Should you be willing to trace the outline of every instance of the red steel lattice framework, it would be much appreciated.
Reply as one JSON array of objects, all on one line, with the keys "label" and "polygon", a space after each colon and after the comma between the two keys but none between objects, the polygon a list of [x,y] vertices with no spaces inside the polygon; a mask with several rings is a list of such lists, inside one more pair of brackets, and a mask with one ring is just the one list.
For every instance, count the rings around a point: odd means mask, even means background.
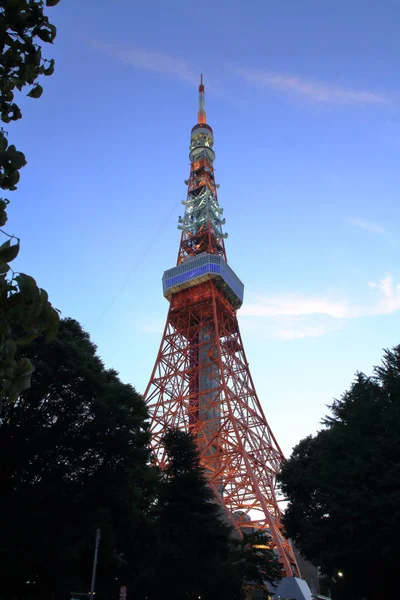
[{"label": "red steel lattice framework", "polygon": [[282,534],[281,517],[276,479],[284,456],[268,424],[255,390],[244,350],[236,313],[242,302],[243,285],[226,263],[222,213],[218,203],[213,166],[214,157],[212,129],[207,125],[204,104],[204,87],[202,80],[199,89],[199,105],[198,122],[192,130],[190,152],[191,168],[184,216],[180,220],[181,238],[177,266],[163,273],[164,294],[170,302],[168,316],[156,362],[144,396],[150,413],[153,450],[162,466],[164,460],[161,439],[167,428],[176,427],[193,432],[200,451],[201,459],[216,496],[236,527],[253,527],[266,532],[270,545],[278,552],[286,576],[299,576],[299,571],[291,545]]}]

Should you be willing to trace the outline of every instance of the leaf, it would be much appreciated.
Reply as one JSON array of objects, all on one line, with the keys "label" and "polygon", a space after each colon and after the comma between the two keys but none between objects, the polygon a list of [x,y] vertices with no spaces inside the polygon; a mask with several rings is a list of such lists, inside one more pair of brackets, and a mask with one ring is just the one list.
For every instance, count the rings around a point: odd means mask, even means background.
[{"label": "leaf", "polygon": [[7,241],[3,243],[0,247],[0,263],[2,264],[10,262],[16,258],[19,252],[20,248],[20,244],[18,239],[17,244],[11,245],[11,240],[7,240]]},{"label": "leaf", "polygon": [[10,295],[9,295],[5,304],[5,309],[8,311],[13,311],[13,317],[17,323],[18,318],[18,314],[20,309],[24,309],[24,299],[21,293],[15,293]]},{"label": "leaf", "polygon": [[4,189],[8,189],[12,191],[16,189],[15,185],[19,182],[20,176],[19,172],[16,170],[14,170],[4,177],[1,186]]},{"label": "leaf", "polygon": [[49,26],[51,33],[51,42],[53,42],[55,38],[57,33],[57,27],[50,23]]},{"label": "leaf", "polygon": [[11,381],[7,384],[10,385],[15,376],[15,372],[16,366],[17,364],[15,360],[11,359],[9,360],[4,360],[2,361],[2,365],[3,369],[2,376],[7,379]]},{"label": "leaf", "polygon": [[18,119],[22,118],[22,113],[19,107],[15,104],[13,104],[11,108],[12,112],[12,116],[11,119],[15,121],[16,120],[20,120]]},{"label": "leaf", "polygon": [[60,318],[59,313],[58,311],[52,308],[52,315],[51,319],[50,324],[46,332],[46,342],[49,342],[53,340],[56,336],[58,332],[60,322]]},{"label": "leaf", "polygon": [[47,43],[51,43],[51,33],[48,29],[42,28],[44,29],[40,29],[37,33],[38,37],[43,41]]},{"label": "leaf", "polygon": [[36,84],[30,91],[27,95],[29,97],[37,99],[40,98],[43,92],[43,89],[41,85],[40,84]]},{"label": "leaf", "polygon": [[15,81],[15,85],[19,91],[21,91],[23,86],[25,85],[25,84],[24,80],[20,78],[16,78]]},{"label": "leaf", "polygon": [[10,161],[13,168],[18,170],[27,164],[27,162],[25,158],[25,156],[22,152],[18,151],[14,145],[10,145],[7,151],[7,157]]},{"label": "leaf", "polygon": [[48,67],[43,69],[43,73],[45,76],[49,76],[53,74],[54,72],[54,67],[55,63],[54,59],[49,60],[51,61],[45,61],[49,63],[49,65]]},{"label": "leaf", "polygon": [[5,264],[0,264],[0,275],[4,275],[5,274],[10,270],[10,266],[9,265],[4,263]]},{"label": "leaf", "polygon": [[0,134],[0,152],[4,152],[7,148],[8,144],[8,141],[5,134],[2,131]]},{"label": "leaf", "polygon": [[31,384],[31,377],[35,369],[31,362],[28,358],[24,357],[16,364],[15,369],[15,376],[10,386],[6,390],[9,402],[15,401],[19,393],[29,388]]},{"label": "leaf", "polygon": [[22,336],[16,340],[16,344],[19,346],[30,344],[32,342],[38,337],[38,332],[36,331],[31,333],[24,336]]},{"label": "leaf", "polygon": [[47,43],[52,43],[54,39],[56,36],[56,31],[57,31],[55,26],[49,23],[48,23],[45,28],[40,29],[37,33],[38,37],[43,41]]},{"label": "leaf", "polygon": [[57,5],[58,4],[60,0],[46,0],[46,6],[52,7]]},{"label": "leaf", "polygon": [[17,345],[15,341],[11,339],[9,339],[5,344],[5,350],[7,359],[12,359],[14,358],[17,347]]},{"label": "leaf", "polygon": [[19,287],[20,293],[26,303],[27,302],[34,303],[37,299],[39,294],[39,290],[37,285],[35,279],[25,274],[21,273],[14,277]]},{"label": "leaf", "polygon": [[40,66],[42,56],[41,55],[41,50],[40,48],[30,55],[30,57],[32,60],[34,65],[38,67]]},{"label": "leaf", "polygon": [[33,288],[37,289],[37,285],[35,279],[32,277],[23,273],[19,273],[19,275],[17,275],[16,279],[21,290],[22,291],[29,288],[33,289]]},{"label": "leaf", "polygon": [[26,376],[31,374],[34,372],[34,368],[31,362],[28,358],[24,357],[25,358],[20,359],[16,367],[17,375],[20,377],[26,377]]},{"label": "leaf", "polygon": [[40,303],[43,305],[48,302],[48,294],[44,289],[40,288],[39,287],[40,299]]}]

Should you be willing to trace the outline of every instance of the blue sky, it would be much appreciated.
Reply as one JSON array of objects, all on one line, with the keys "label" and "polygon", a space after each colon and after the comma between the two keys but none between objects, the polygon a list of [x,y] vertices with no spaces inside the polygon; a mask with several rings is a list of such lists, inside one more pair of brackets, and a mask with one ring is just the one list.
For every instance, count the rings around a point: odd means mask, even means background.
[{"label": "blue sky", "polygon": [[106,365],[118,369],[122,378],[143,392],[154,363],[168,306],[162,295],[161,273],[175,264],[179,240],[177,224],[189,169],[188,152],[190,129],[196,122],[198,78],[204,72],[208,121],[214,130],[219,201],[225,211],[228,260],[245,284],[245,303],[238,316],[252,373],[267,418],[286,455],[302,437],[317,430],[328,405],[348,387],[356,370],[368,371],[381,360],[382,349],[400,343],[399,153],[400,149],[399,2],[288,0],[282,2],[205,0],[200,3],[116,0],[63,0],[48,13],[59,29],[55,44],[46,51],[57,60],[55,75],[44,81],[45,92],[40,100],[22,99],[24,119],[8,128],[16,144],[26,153],[28,161],[18,191],[12,194],[8,230],[23,239],[17,268],[34,276],[63,314],[78,319],[90,333]]}]

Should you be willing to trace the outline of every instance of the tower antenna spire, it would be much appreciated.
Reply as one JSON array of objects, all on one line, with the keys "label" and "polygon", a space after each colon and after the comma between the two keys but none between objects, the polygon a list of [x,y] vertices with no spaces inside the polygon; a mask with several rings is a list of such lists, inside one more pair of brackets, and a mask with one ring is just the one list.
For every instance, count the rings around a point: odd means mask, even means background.
[{"label": "tower antenna spire", "polygon": [[205,101],[205,97],[204,92],[205,88],[203,82],[203,75],[201,74],[199,89],[199,97],[198,118],[198,124],[205,124],[206,122]]},{"label": "tower antenna spire", "polygon": [[264,535],[263,545],[278,553],[287,581],[282,583],[281,595],[294,597],[299,600],[311,597],[298,581],[300,573],[291,543],[285,536],[282,525],[281,494],[277,479],[284,457],[267,421],[253,383],[239,328],[237,313],[243,302],[244,285],[226,260],[223,210],[219,205],[213,165],[215,159],[213,130],[206,122],[203,76],[200,75],[198,121],[191,130],[189,158],[191,163],[189,179],[185,181],[187,192],[184,217],[179,217],[178,229],[182,231],[176,266],[166,270],[163,276],[163,292],[170,305],[166,324],[154,367],[144,397],[149,412],[152,447],[157,462],[162,469],[167,462],[162,441],[163,435],[172,425],[193,435],[199,451],[200,461],[215,496],[227,519],[238,529],[258,531]]}]

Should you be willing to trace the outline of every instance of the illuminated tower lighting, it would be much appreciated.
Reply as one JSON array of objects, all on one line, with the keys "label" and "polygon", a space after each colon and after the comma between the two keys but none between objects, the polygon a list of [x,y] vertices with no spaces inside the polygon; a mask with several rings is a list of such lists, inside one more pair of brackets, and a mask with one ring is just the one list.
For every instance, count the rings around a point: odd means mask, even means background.
[{"label": "illuminated tower lighting", "polygon": [[[223,209],[219,206],[213,166],[215,160],[213,130],[206,122],[203,78],[201,77],[199,92],[198,123],[192,128],[190,142],[190,175],[187,181],[187,198],[182,202],[186,210],[177,227],[182,231],[176,266],[165,271],[162,278],[164,295],[169,303],[169,310],[158,354],[145,394],[145,400],[149,411],[153,450],[161,468],[165,463],[161,439],[169,427],[192,432],[200,451],[201,461],[216,497],[237,529],[251,527],[264,532],[268,544],[279,556],[285,576],[303,585],[292,546],[282,533],[279,490],[276,481],[284,456],[269,426],[256,393],[243,346],[236,313],[243,303],[243,283],[229,265],[226,258]],[[308,597],[290,589],[290,597],[301,600]]]}]

